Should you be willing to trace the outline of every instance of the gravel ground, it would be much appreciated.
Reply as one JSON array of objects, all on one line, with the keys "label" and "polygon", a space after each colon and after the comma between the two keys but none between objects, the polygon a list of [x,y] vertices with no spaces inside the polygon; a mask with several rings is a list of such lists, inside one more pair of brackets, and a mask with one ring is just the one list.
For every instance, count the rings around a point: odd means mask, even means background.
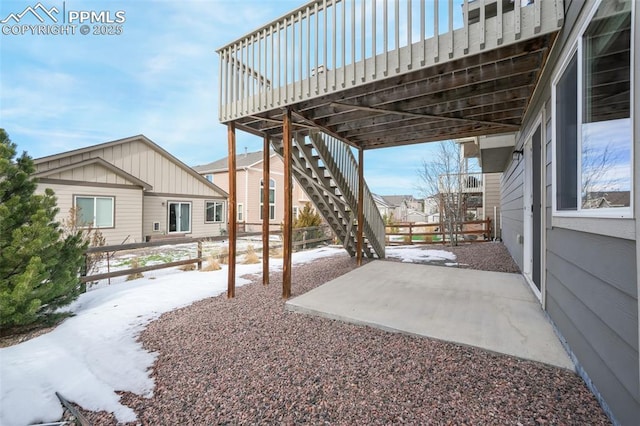
[{"label": "gravel ground", "polygon": [[[155,385],[154,396],[149,399],[129,393],[122,393],[122,402],[136,410],[141,425],[180,424],[400,424],[609,424],[595,399],[578,376],[568,371],[533,362],[430,339],[404,335],[285,311],[281,297],[281,273],[271,275],[271,286],[262,286],[257,276],[254,284],[237,288],[235,299],[229,300],[224,296],[208,299],[166,314],[149,325],[140,338],[145,348],[160,354],[152,370]],[[298,295],[355,268],[355,260],[345,255],[320,260],[293,268],[293,294]],[[457,251],[460,262],[475,265],[486,264],[471,254],[480,243]],[[94,425],[116,424],[110,413],[84,412]]]}]

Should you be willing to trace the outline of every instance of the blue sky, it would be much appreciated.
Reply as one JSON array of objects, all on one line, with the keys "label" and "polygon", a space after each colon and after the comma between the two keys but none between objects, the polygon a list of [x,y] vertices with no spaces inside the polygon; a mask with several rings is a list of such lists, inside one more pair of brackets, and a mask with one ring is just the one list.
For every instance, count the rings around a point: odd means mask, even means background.
[{"label": "blue sky", "polygon": [[[108,11],[113,19],[117,10],[126,12],[120,35],[71,34],[65,35],[0,34],[0,127],[4,127],[20,150],[35,158],[142,133],[190,166],[206,163],[227,155],[226,127],[218,123],[218,60],[215,49],[302,5],[302,0],[119,1],[42,0],[43,7],[82,11]],[[433,146],[422,144],[365,152],[365,176],[372,191],[383,195],[398,194],[421,195],[416,188],[418,168]],[[0,20],[34,6],[39,2],[2,0],[0,4]],[[259,150],[263,146],[260,138],[238,132],[237,150]],[[25,16],[20,24],[39,24],[33,16]]]}]

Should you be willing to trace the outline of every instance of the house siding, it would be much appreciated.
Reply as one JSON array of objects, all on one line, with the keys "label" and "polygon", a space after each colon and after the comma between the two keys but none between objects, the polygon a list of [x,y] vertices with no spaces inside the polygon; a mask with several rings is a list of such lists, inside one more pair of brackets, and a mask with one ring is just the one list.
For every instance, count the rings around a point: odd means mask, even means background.
[{"label": "house siding", "polygon": [[[483,195],[483,204],[484,218],[490,218],[494,229],[500,225],[494,215],[494,207],[496,207],[496,212],[499,218],[501,202],[501,197],[500,182],[502,177],[502,173],[488,173],[483,175],[483,184],[484,188]],[[499,232],[495,234],[499,236]]]},{"label": "house siding", "polygon": [[523,268],[523,244],[519,236],[523,239],[524,231],[523,205],[524,189],[524,161],[512,162],[503,174],[501,184],[501,232],[503,241],[512,256],[521,269]]},{"label": "house siding", "polygon": [[143,207],[141,187],[131,187],[131,189],[121,188],[98,187],[89,185],[51,183],[43,182],[38,186],[37,193],[42,194],[46,188],[51,188],[55,193],[59,210],[57,220],[61,221],[69,218],[69,212],[74,204],[74,196],[78,195],[91,196],[103,196],[114,197],[114,228],[101,228],[100,230],[108,245],[121,244],[126,238],[128,242],[141,242],[143,237],[140,225]]},{"label": "house siding", "polygon": [[[243,204],[243,217],[247,231],[260,231],[262,221],[260,217],[260,194],[261,188],[260,183],[263,176],[263,163],[260,162],[251,166],[240,169],[236,171],[237,197],[237,203]],[[273,154],[270,158],[270,179],[275,180],[276,189],[275,210],[275,218],[269,220],[272,225],[280,225],[284,220],[284,164],[281,158]],[[294,177],[292,195],[293,205],[301,209],[306,203],[310,201],[307,195]],[[208,172],[201,174],[214,174],[213,182],[225,191],[229,191],[228,171]]]},{"label": "house siding", "polygon": [[[227,214],[227,204],[225,199],[213,197],[207,198],[200,198],[173,196],[156,195],[146,195],[144,198],[144,207],[143,230],[145,236],[164,235],[168,235],[168,202],[187,202],[191,203],[191,232],[187,233],[186,236],[196,238],[218,236],[226,232]],[[218,201],[224,203],[223,221],[220,223],[205,223],[205,201]],[[159,222],[161,228],[157,231],[153,230],[153,222]]]},{"label": "house siding", "polygon": [[[640,416],[640,379],[638,348],[638,270],[635,240],[553,226],[552,198],[554,194],[552,183],[553,172],[551,83],[561,59],[567,55],[575,37],[575,29],[596,2],[574,2],[568,4],[565,26],[559,37],[562,48],[554,51],[540,80],[540,87],[532,101],[516,144],[517,149],[522,149],[526,137],[537,124],[537,119],[543,111],[544,146],[542,159],[544,170],[544,240],[546,247],[543,253],[544,276],[543,297],[545,308],[578,364],[578,370],[592,386],[610,412],[614,420],[624,425],[636,424]],[[522,245],[517,242],[517,235],[523,235],[523,217],[524,161],[511,163],[503,175],[501,197],[503,220],[503,237],[505,244],[518,264],[523,268]],[[635,164],[640,164],[640,152],[635,151]],[[640,70],[634,69],[635,81],[639,81]],[[618,220],[619,226],[627,225]]]},{"label": "house siding", "polygon": [[[120,143],[109,143],[77,151],[39,159],[36,163],[36,171],[40,173],[52,171],[46,174],[46,180],[57,181],[60,192],[73,191],[79,187],[92,188],[85,193],[99,195],[105,193],[121,198],[120,194],[126,194],[129,186],[136,183],[128,180],[126,175],[122,173],[118,174],[99,163],[91,163],[56,172],[57,168],[76,164],[82,161],[100,158],[105,161],[151,186],[143,195],[142,188],[137,186],[138,200],[130,205],[128,196],[116,202],[118,210],[116,221],[116,230],[105,230],[105,235],[113,235],[108,240],[108,244],[120,244],[128,237],[127,242],[142,242],[149,236],[167,234],[168,201],[187,201],[192,203],[191,218],[191,231],[188,235],[194,237],[204,237],[220,235],[226,228],[226,194],[217,188],[212,186],[172,157],[143,138],[135,137]],[[225,217],[223,223],[205,223],[205,200],[224,201]],[[153,231],[153,222],[160,222],[160,231]],[[61,208],[61,212],[67,212],[69,207]],[[126,202],[127,206],[121,206],[122,202]],[[105,185],[113,187],[105,189]]]}]

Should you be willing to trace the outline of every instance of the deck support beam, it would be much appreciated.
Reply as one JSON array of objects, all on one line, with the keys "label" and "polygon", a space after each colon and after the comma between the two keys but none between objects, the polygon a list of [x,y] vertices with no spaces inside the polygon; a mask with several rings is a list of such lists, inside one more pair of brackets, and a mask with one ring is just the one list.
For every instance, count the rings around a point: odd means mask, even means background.
[{"label": "deck support beam", "polygon": [[263,221],[262,224],[262,255],[263,277],[263,285],[269,285],[269,244],[270,230],[269,221],[270,217],[269,213],[270,205],[269,201],[270,189],[269,181],[270,177],[270,149],[269,138],[266,134],[263,138],[263,191],[262,195],[263,199],[262,214]]},{"label": "deck support beam", "polygon": [[364,234],[364,183],[364,149],[359,146],[358,153],[358,185],[357,214],[357,220],[358,224],[357,229],[357,248],[356,257],[358,266],[362,265],[363,256]]},{"label": "deck support beam", "polygon": [[237,194],[236,171],[236,140],[235,123],[231,122],[227,125],[228,129],[228,159],[229,181],[228,218],[228,224],[229,246],[228,251],[229,255],[228,266],[228,281],[227,298],[235,298],[235,282],[236,260],[237,220]]},{"label": "deck support beam", "polygon": [[283,147],[284,175],[284,209],[283,240],[283,291],[282,295],[284,299],[288,299],[291,295],[292,255],[292,209],[293,205],[292,200],[292,122],[291,109],[287,108],[284,116],[283,125]]},{"label": "deck support beam", "polygon": [[331,102],[331,106],[336,107],[347,108],[383,114],[392,114],[410,117],[419,118],[443,120],[456,121],[465,123],[489,125],[492,126],[501,126],[515,130],[519,130],[521,126],[512,124],[494,122],[482,120],[470,119],[455,117],[435,115],[388,109],[384,108],[372,107],[336,102]]}]

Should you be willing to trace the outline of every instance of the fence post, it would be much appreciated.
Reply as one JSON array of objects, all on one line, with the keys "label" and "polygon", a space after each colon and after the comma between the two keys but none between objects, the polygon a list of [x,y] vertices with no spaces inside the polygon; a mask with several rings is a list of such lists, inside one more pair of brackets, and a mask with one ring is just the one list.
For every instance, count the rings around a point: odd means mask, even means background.
[{"label": "fence post", "polygon": [[409,244],[412,245],[413,245],[413,240],[412,236],[413,232],[413,223],[409,223]]},{"label": "fence post", "polygon": [[197,256],[198,260],[197,265],[197,270],[201,270],[202,268],[202,241],[198,241],[197,246]]}]

